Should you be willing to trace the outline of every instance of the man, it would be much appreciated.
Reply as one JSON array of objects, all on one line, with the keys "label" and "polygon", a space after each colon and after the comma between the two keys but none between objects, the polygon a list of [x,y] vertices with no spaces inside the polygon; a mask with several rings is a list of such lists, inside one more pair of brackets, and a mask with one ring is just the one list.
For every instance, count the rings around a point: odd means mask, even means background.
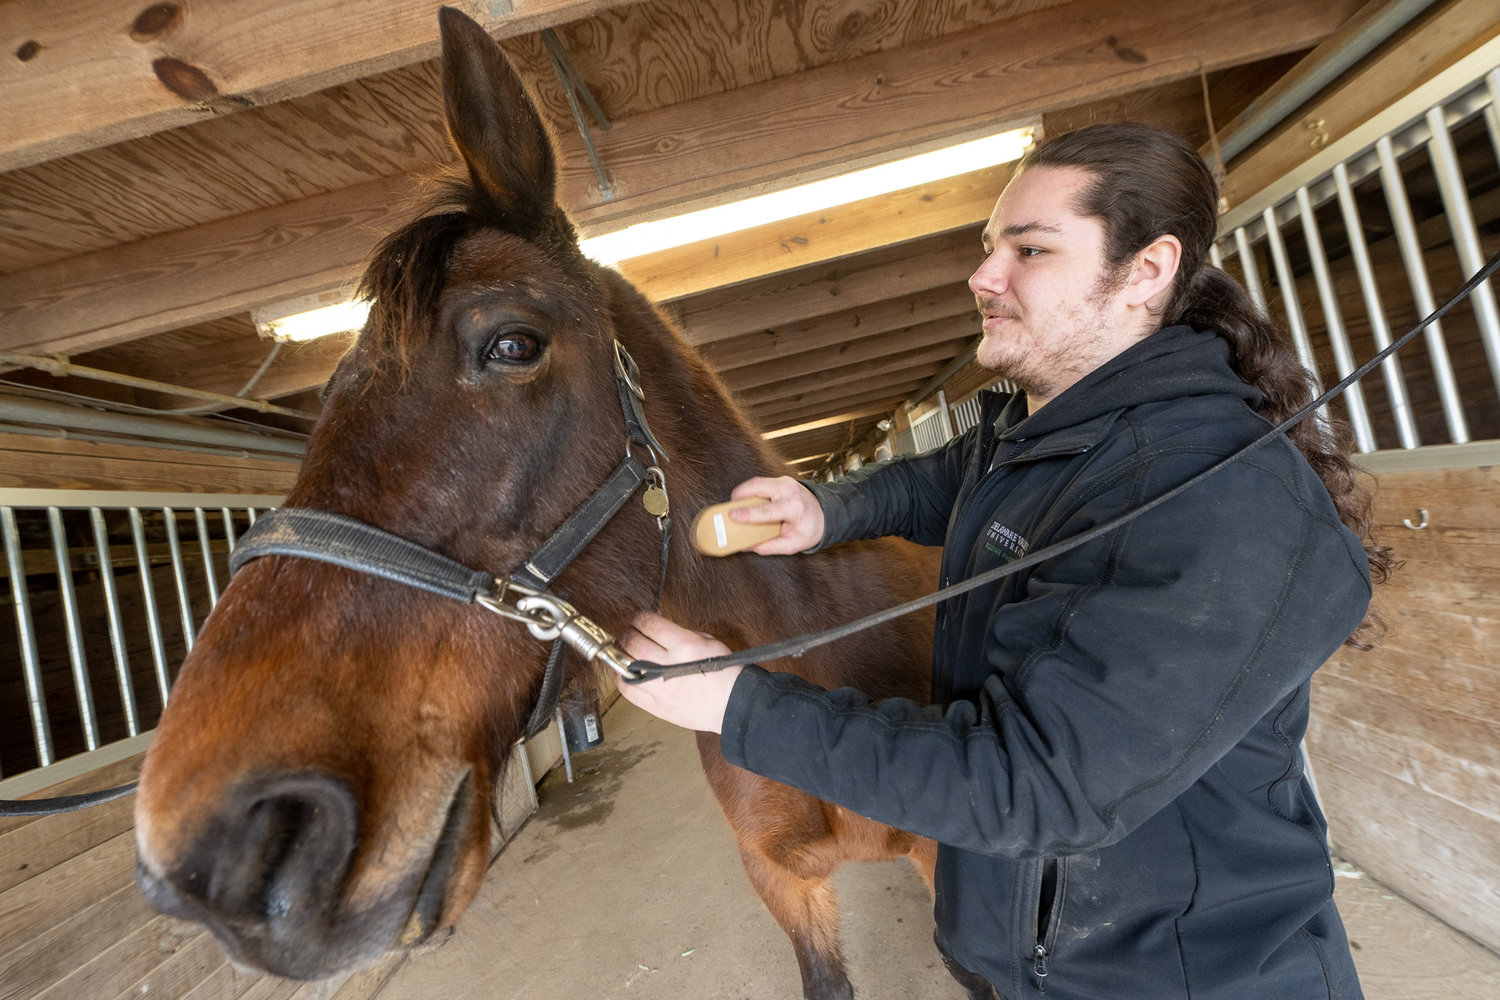
[{"label": "man", "polygon": [[[1387,552],[1366,546],[1369,497],[1354,488],[1352,466],[1326,423],[1306,421],[1186,493],[1098,540],[941,605],[935,631],[932,706],[869,699],[854,690],[827,692],[757,667],[622,688],[629,699],[676,724],[720,733],[726,760],[882,821],[940,842],[935,911],[943,951],[1010,1000],[1030,995],[1127,1000],[1361,997],[1346,938],[1333,902],[1325,823],[1300,761],[1311,673],[1362,625],[1374,578],[1385,577]],[[1217,189],[1192,147],[1153,127],[1109,124],[1058,137],[1026,155],[983,232],[984,261],[969,281],[984,323],[979,362],[1021,386],[1019,395],[987,399],[977,428],[932,454],[870,467],[835,485],[752,478],[733,493],[771,499],[743,519],[783,521],[782,533],[755,551],[783,555],[884,533],[944,546],[942,583],[954,583],[1081,532],[1158,496],[1246,444],[1311,398],[1310,380],[1287,343],[1224,273],[1204,262],[1216,225]],[[668,664],[726,652],[718,641],[646,614],[626,644],[633,656]]]}]

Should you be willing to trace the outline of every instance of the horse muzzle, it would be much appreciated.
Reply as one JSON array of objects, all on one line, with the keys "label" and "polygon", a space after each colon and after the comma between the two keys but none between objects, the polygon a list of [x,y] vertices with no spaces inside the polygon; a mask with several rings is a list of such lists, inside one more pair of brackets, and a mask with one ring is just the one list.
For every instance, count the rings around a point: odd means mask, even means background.
[{"label": "horse muzzle", "polygon": [[[465,774],[451,798],[445,821],[424,860],[376,879],[355,877],[361,850],[357,799],[344,780],[322,773],[294,773],[243,782],[228,794],[216,814],[202,824],[170,861],[157,860],[144,834],[138,837],[137,881],[148,900],[159,912],[203,925],[213,932],[235,963],[289,978],[315,981],[370,963],[389,949],[420,944],[442,925],[451,882],[459,863],[474,816],[473,780]],[[361,890],[355,883],[380,882],[378,891]]]}]

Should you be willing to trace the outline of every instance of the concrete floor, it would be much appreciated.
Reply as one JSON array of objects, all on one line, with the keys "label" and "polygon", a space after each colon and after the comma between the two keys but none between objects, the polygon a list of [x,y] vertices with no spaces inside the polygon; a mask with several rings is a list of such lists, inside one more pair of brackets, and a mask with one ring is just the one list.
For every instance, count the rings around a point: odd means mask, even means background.
[{"label": "concrete floor", "polygon": [[[409,956],[378,994],[378,1000],[765,1000],[800,997],[800,985],[790,945],[747,885],[728,829],[702,778],[692,738],[619,700],[604,718],[605,746],[573,759],[578,779],[568,786],[558,769],[541,784],[541,809],[501,853],[471,909],[446,944]],[[1500,958],[1345,865],[1336,890],[1368,1000],[1491,1000],[1500,994]],[[962,1000],[963,994],[944,971],[932,943],[930,901],[921,880],[907,864],[848,865],[835,877],[844,911],[844,955],[861,1000]]]}]

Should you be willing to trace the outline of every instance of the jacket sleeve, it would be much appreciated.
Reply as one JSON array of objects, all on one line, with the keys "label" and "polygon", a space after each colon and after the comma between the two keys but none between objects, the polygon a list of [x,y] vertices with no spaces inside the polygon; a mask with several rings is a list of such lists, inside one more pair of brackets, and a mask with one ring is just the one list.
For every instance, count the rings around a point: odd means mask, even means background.
[{"label": "jacket sleeve", "polygon": [[[991,610],[983,649],[988,673],[976,697],[941,707],[896,700],[874,701],[853,690],[824,691],[791,676],[747,668],[730,697],[721,743],[727,760],[875,819],[967,850],[1016,856],[1059,856],[1112,844],[1181,794],[1333,653],[1363,618],[1369,599],[1368,567],[1358,540],[1335,520],[1326,498],[1310,503],[1304,491],[1322,488],[1309,469],[1299,482],[1254,466],[1251,459],[1218,473],[1216,489],[1189,492],[1113,533],[1035,567],[1020,599]],[[1051,540],[1066,538],[1141,502],[1190,473],[1168,461],[1149,478],[1127,475],[1077,506]]]},{"label": "jacket sleeve", "polygon": [[930,453],[866,466],[836,483],[804,482],[823,508],[825,527],[823,539],[812,551],[819,551],[841,542],[897,535],[922,545],[942,545],[953,506],[962,484],[966,458],[976,446],[977,430],[973,428]]}]

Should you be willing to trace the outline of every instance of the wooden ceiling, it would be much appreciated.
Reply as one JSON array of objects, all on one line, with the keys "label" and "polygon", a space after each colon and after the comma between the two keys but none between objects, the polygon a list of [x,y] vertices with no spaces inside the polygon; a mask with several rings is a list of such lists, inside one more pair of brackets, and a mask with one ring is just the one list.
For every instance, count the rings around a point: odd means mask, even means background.
[{"label": "wooden ceiling", "polygon": [[[0,351],[67,355],[80,364],[233,395],[268,357],[250,319],[251,309],[350,284],[376,239],[411,217],[411,197],[436,164],[448,161],[436,70],[436,3],[396,2],[352,6],[330,0],[252,4],[215,0],[126,6],[106,0],[7,0],[0,12]],[[1155,121],[1205,143],[1204,80],[1215,120],[1227,123],[1314,47],[1360,16],[1362,0],[1159,0],[1151,4],[1088,0],[472,0],[458,4],[498,36],[539,99],[564,154],[563,200],[587,236],[1026,123],[1054,131],[1109,117]],[[962,356],[979,332],[966,280],[978,258],[978,231],[1008,173],[1000,167],[623,263],[620,267],[672,313],[787,457],[809,468],[858,440]],[[308,411],[344,345],[335,340],[282,350],[249,393]],[[604,199],[540,32],[551,27],[612,127],[590,131],[613,191]],[[200,402],[15,369],[4,379],[160,409],[203,407]]]}]

